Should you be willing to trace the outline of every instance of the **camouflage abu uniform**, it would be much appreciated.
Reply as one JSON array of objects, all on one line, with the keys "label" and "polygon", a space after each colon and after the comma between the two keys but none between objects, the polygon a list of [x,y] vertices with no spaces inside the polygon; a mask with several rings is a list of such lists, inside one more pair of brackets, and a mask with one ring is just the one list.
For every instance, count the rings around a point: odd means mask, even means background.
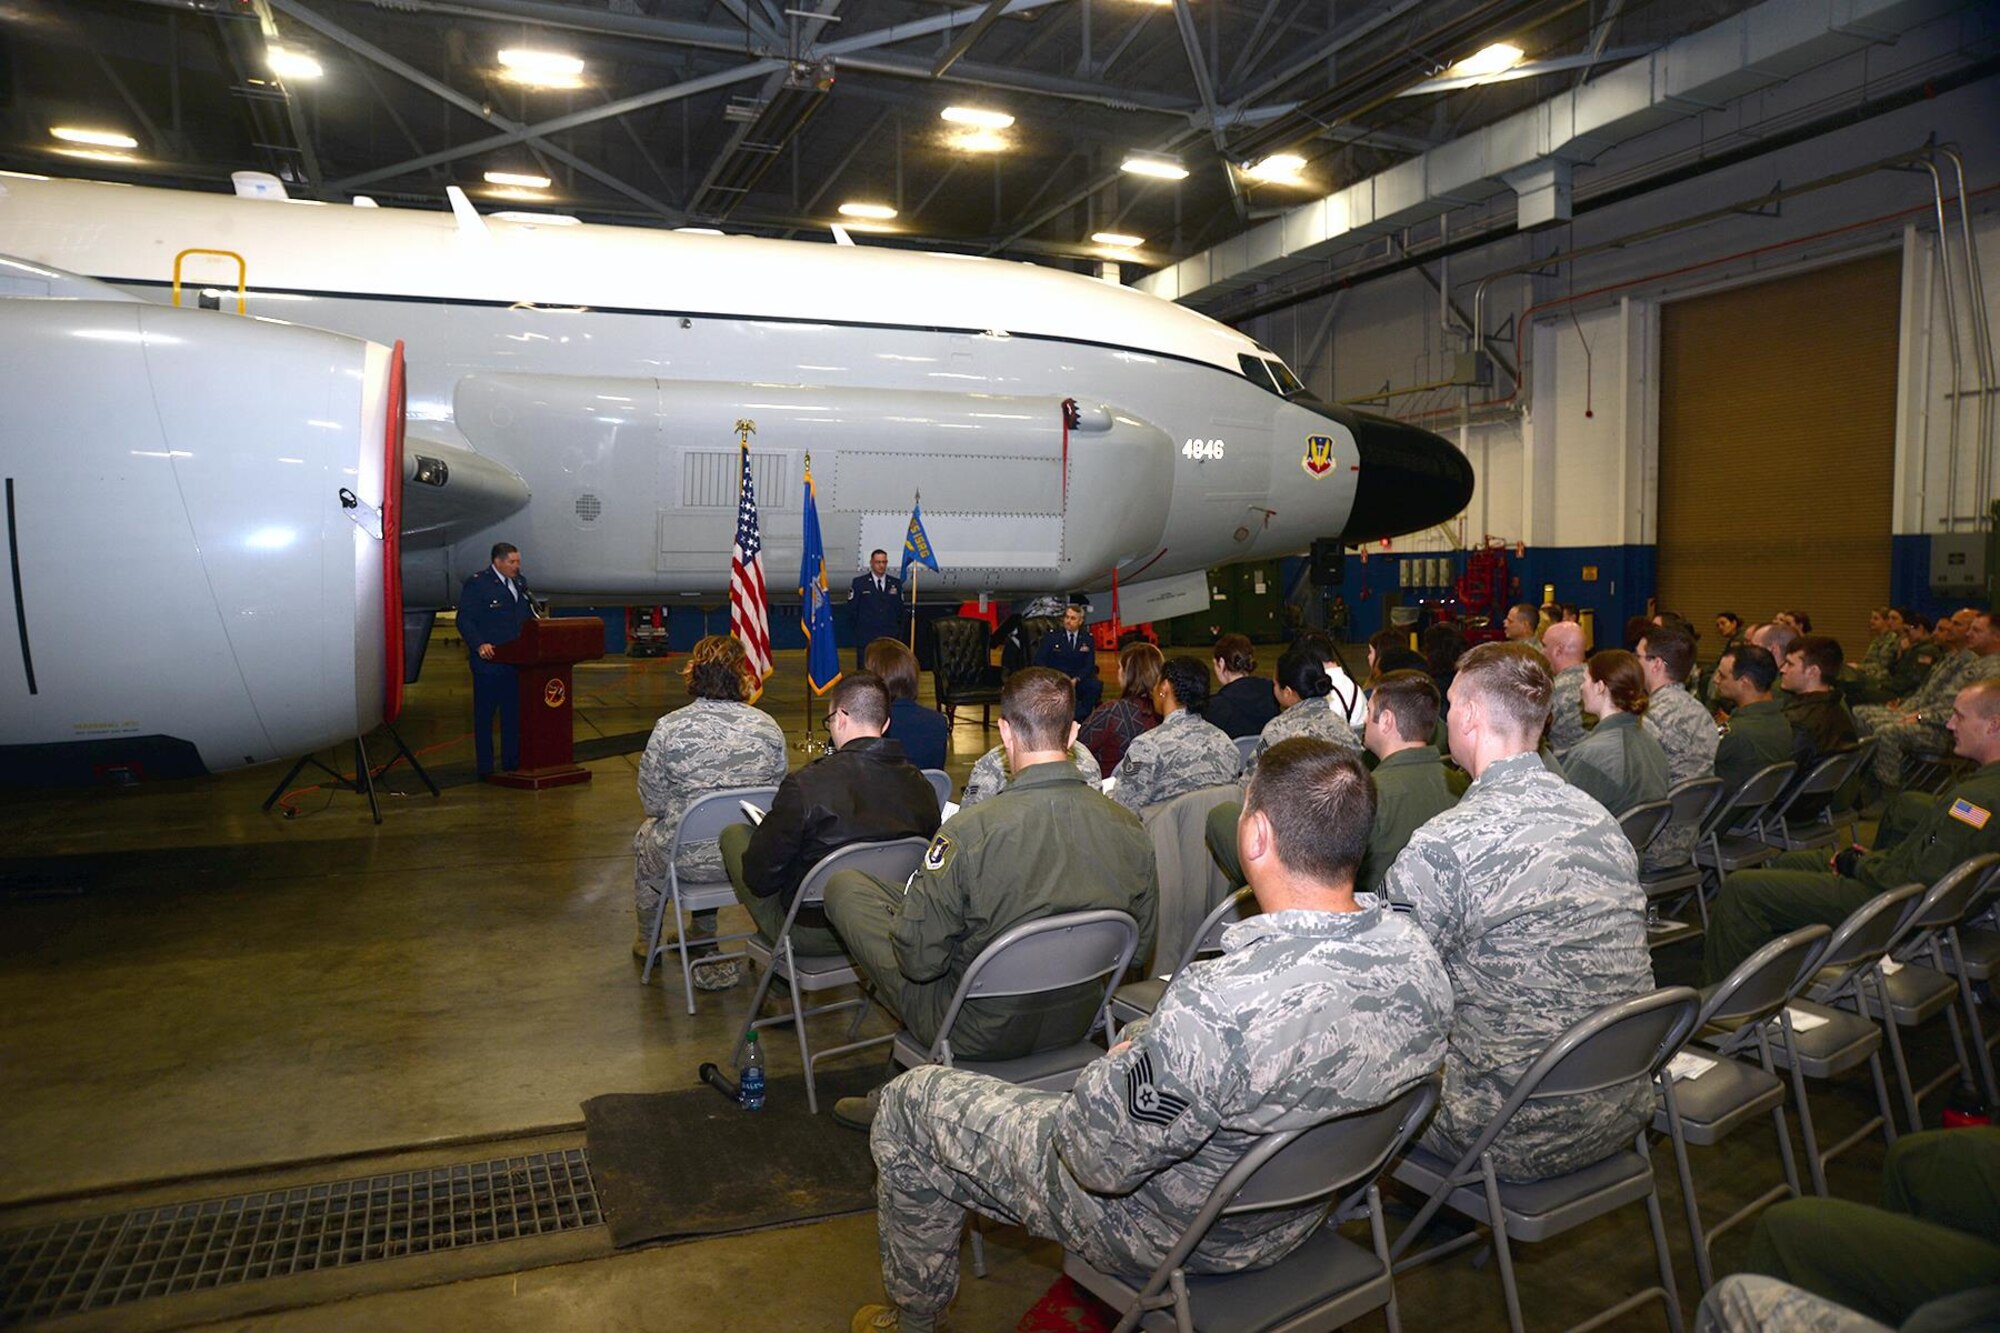
[{"label": "camouflage abu uniform", "polygon": [[[1565,1030],[1605,1004],[1643,994],[1654,986],[1634,850],[1618,825],[1596,800],[1547,771],[1537,754],[1523,753],[1492,762],[1456,805],[1421,827],[1392,867],[1384,891],[1392,901],[1409,904],[1452,976],[1456,1007],[1441,1104],[1422,1142],[1440,1155],[1456,1157],[1495,1114],[1526,1067]],[[1651,1117],[1653,1093],[1644,1079],[1602,1092],[1530,1102],[1490,1151],[1501,1178],[1533,1181],[1582,1167],[1625,1145]]]},{"label": "camouflage abu uniform", "polygon": [[1839,1333],[1893,1333],[1890,1327],[1776,1278],[1740,1273],[1720,1279],[1704,1297],[1698,1309],[1695,1324],[1696,1333]]},{"label": "camouflage abu uniform", "polygon": [[[1669,764],[1668,787],[1672,788],[1692,779],[1713,776],[1721,737],[1712,715],[1679,683],[1669,683],[1651,692],[1645,717],[1654,727]],[[1697,830],[1693,824],[1675,824],[1664,830],[1645,854],[1644,868],[1653,869],[1686,864],[1692,852]]]},{"label": "camouflage abu uniform", "polygon": [[[955,1293],[964,1209],[972,1209],[1056,1240],[1101,1269],[1137,1278],[1158,1263],[1228,1169],[1266,1132],[1295,1129],[1380,1104],[1438,1067],[1451,1006],[1450,986],[1435,952],[1411,923],[1363,893],[1356,913],[1287,910],[1241,922],[1224,932],[1222,957],[1192,964],[1167,988],[1152,1019],[1124,1030],[1131,1044],[1088,1065],[1069,1093],[1038,1092],[981,1075],[934,1066],[911,1071],[886,1086],[870,1135],[878,1173],[878,1221],[885,1287],[910,1333],[926,1329]],[[1319,1223],[1322,1208],[1254,1213],[1219,1221],[1188,1262],[1192,1272],[1230,1271],[1272,1263],[1304,1240]]]},{"label": "camouflage abu uniform", "polygon": [[1323,697],[1303,698],[1280,713],[1261,728],[1259,744],[1250,760],[1243,767],[1244,776],[1255,772],[1258,757],[1266,749],[1284,740],[1303,736],[1325,740],[1353,754],[1360,755],[1361,742],[1343,716],[1328,705]]},{"label": "camouflage abu uniform", "polygon": [[[787,773],[786,743],[781,727],[769,714],[742,702],[698,699],[658,719],[638,769],[637,787],[647,817],[632,838],[636,861],[634,901],[641,924],[648,923],[667,884],[667,857],[684,812],[694,800],[709,792],[745,787],[775,786]],[[726,882],[727,878],[714,840],[684,846],[678,860],[678,873],[686,881]]]},{"label": "camouflage abu uniform", "polygon": [[1892,631],[1885,630],[1871,640],[1857,669],[1863,680],[1868,684],[1879,688],[1887,685],[1900,650],[1900,636]]},{"label": "camouflage abu uniform", "polygon": [[[1134,738],[1114,775],[1118,782],[1110,795],[1120,804],[1134,811],[1203,787],[1237,782],[1243,765],[1235,743],[1222,730],[1184,707],[1167,716],[1158,726]],[[1322,701],[1316,701],[1323,722],[1336,722]]]},{"label": "camouflage abu uniform", "polygon": [[1581,698],[1581,688],[1586,672],[1585,664],[1576,663],[1554,674],[1552,685],[1552,717],[1548,738],[1550,746],[1559,757],[1581,741],[1587,733]]},{"label": "camouflage abu uniform", "polygon": [[[1853,710],[1854,725],[1861,735],[1878,737],[1874,760],[1875,776],[1884,787],[1900,787],[1904,758],[1908,753],[1950,751],[1950,740],[1943,727],[1958,691],[1987,674],[1986,668],[2000,669],[2000,656],[1982,658],[1964,647],[1939,660],[1920,689],[1896,709],[1883,705],[1864,705]],[[1918,714],[1919,721],[1904,722],[1903,715]]]},{"label": "camouflage abu uniform", "polygon": [[[1006,789],[1011,778],[1003,747],[995,746],[980,758],[973,767],[958,802],[961,810],[991,798]],[[1078,770],[1093,791],[1101,788],[1103,776],[1095,756],[1079,742],[1071,745],[1070,752]]]}]

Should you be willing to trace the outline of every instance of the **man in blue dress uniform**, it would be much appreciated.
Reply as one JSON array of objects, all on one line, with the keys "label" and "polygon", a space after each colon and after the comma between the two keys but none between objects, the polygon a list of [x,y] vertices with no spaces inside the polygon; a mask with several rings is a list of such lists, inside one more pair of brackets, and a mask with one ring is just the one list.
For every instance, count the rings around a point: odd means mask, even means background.
[{"label": "man in blue dress uniform", "polygon": [[853,579],[850,591],[850,610],[856,670],[863,669],[863,658],[867,644],[877,638],[903,639],[901,580],[888,572],[888,556],[885,550],[877,549],[870,554],[869,571]]},{"label": "man in blue dress uniform", "polygon": [[1080,723],[1094,710],[1102,695],[1102,682],[1099,678],[1095,645],[1085,627],[1087,601],[1074,596],[1065,609],[1061,628],[1045,634],[1036,646],[1033,665],[1057,670],[1074,680],[1076,695],[1076,718]]},{"label": "man in blue dress uniform", "polygon": [[490,565],[465,581],[458,601],[457,624],[468,653],[473,679],[474,740],[477,772],[482,779],[494,771],[491,730],[494,712],[499,713],[502,742],[501,768],[508,771],[519,767],[519,706],[516,668],[493,659],[496,648],[518,639],[522,625],[535,616],[530,595],[521,574],[521,559],[517,546],[501,541],[492,547]]}]

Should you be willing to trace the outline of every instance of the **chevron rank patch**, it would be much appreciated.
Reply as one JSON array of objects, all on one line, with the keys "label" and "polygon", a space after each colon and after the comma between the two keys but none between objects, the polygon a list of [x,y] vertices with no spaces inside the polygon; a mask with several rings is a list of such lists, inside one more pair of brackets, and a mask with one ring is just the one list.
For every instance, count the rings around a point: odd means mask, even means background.
[{"label": "chevron rank patch", "polygon": [[955,850],[952,840],[946,834],[938,833],[928,847],[922,863],[925,871],[936,872],[943,870]]},{"label": "chevron rank patch", "polygon": [[1188,1109],[1187,1100],[1159,1090],[1155,1084],[1150,1052],[1142,1055],[1126,1072],[1128,1114],[1135,1120],[1160,1126],[1168,1126]]},{"label": "chevron rank patch", "polygon": [[1955,801],[1949,811],[1950,816],[1976,829],[1984,830],[1991,816],[1991,811],[1962,798]]}]

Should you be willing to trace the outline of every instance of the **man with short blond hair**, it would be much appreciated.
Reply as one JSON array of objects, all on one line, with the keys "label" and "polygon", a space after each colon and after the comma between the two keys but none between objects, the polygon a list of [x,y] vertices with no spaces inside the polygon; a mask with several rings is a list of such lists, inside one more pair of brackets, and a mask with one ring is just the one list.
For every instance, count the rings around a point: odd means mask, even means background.
[{"label": "man with short blond hair", "polygon": [[[1534,1058],[1569,1027],[1605,1004],[1641,995],[1653,987],[1636,854],[1619,825],[1594,798],[1545,768],[1536,750],[1549,715],[1551,683],[1542,655],[1523,645],[1487,643],[1462,656],[1449,691],[1447,725],[1452,755],[1475,779],[1457,805],[1419,828],[1390,870],[1382,893],[1393,902],[1407,904],[1443,958],[1454,985],[1455,1013],[1441,1104],[1423,1143],[1441,1156],[1457,1157],[1498,1110]],[[1626,1145],[1653,1114],[1650,1082],[1642,1078],[1601,1091],[1537,1100],[1519,1112],[1491,1148],[1501,1178],[1531,1182],[1581,1168]]]}]

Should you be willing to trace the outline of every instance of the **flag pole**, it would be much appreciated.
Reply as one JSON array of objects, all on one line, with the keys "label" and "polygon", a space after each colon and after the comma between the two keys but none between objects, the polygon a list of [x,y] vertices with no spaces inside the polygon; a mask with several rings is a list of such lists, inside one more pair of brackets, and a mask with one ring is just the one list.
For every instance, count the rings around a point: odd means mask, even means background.
[{"label": "flag pole", "polygon": [[[813,689],[811,655],[811,634],[808,630],[808,660],[803,674],[804,688],[804,735],[796,748],[803,752],[810,752],[813,746],[813,705],[815,696]],[[810,591],[802,586],[799,590],[803,599],[802,614],[810,605]],[[810,450],[804,452],[804,471],[810,482]]]},{"label": "flag pole", "polygon": [[918,582],[918,576],[922,566],[920,562],[913,565],[910,570],[910,622],[908,646],[914,652],[915,646],[917,619],[916,610]]}]

